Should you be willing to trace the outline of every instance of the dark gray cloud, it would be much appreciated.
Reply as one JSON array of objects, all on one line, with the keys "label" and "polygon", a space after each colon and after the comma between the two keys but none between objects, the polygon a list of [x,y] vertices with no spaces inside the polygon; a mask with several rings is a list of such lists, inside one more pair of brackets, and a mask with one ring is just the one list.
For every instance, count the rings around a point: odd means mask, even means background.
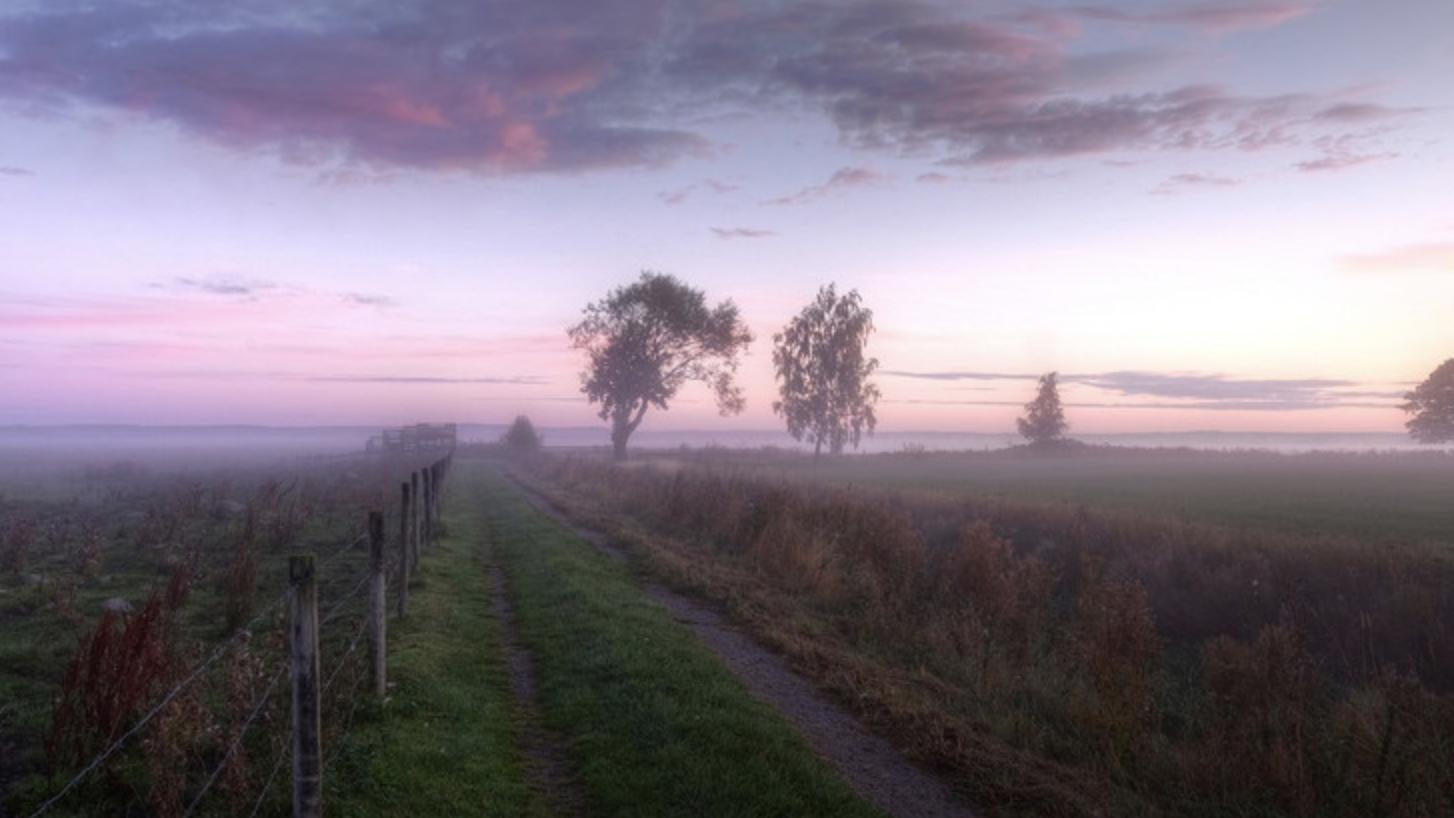
[{"label": "dark gray cloud", "polygon": [[774,230],[757,229],[740,227],[736,228],[727,228],[711,227],[711,232],[719,238],[728,240],[739,239],[749,239],[775,237],[779,234]]},{"label": "dark gray cloud", "polygon": [[0,166],[0,176],[31,176],[35,173],[28,169],[16,166]]},{"label": "dark gray cloud", "polygon": [[229,146],[269,149],[294,162],[365,169],[368,179],[395,167],[507,173],[653,165],[710,150],[706,137],[678,125],[681,110],[720,107],[808,110],[826,114],[849,144],[866,148],[934,153],[963,164],[1033,160],[1126,150],[1259,148],[1294,144],[1383,116],[1388,110],[1366,99],[1353,103],[1309,91],[1254,98],[1211,85],[1158,88],[1148,67],[1166,55],[1087,52],[1076,40],[1074,21],[1181,25],[1213,32],[1265,27],[1292,19],[1311,8],[1306,2],[1203,3],[1135,11],[1110,3],[981,20],[967,4],[906,0],[815,2],[672,0],[357,0],[343,5],[245,0],[231,4],[125,0],[96,5],[55,1],[0,18],[0,96],[38,111],[80,103],[152,117]]},{"label": "dark gray cloud", "polygon": [[[1217,374],[1144,372],[1127,370],[1087,374],[1068,373],[1059,376],[1063,384],[1077,384],[1128,397],[1159,398],[1178,402],[1083,403],[1079,406],[1119,406],[1148,408],[1253,409],[1278,410],[1312,409],[1356,406],[1386,408],[1395,404],[1368,402],[1369,398],[1399,398],[1399,392],[1365,389],[1360,382],[1341,379],[1306,378],[1302,379],[1272,379],[1238,378]],[[931,372],[884,370],[882,375],[938,381],[1034,381],[1039,374],[955,371]],[[1019,405],[1012,401],[985,401],[984,405]]]}]

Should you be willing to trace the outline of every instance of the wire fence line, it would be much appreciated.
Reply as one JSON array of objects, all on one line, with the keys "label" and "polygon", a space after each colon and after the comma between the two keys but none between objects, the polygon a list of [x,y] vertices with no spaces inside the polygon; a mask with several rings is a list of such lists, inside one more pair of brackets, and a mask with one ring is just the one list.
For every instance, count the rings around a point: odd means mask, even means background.
[{"label": "wire fence line", "polygon": [[213,769],[205,782],[184,813],[184,818],[192,815],[240,746],[247,731],[262,712],[272,692],[285,675],[286,666],[274,673],[272,679],[255,701],[251,711],[234,736],[221,760]]},{"label": "wire fence line", "polygon": [[289,749],[285,746],[278,751],[272,768],[265,783],[261,789],[250,813],[248,818],[254,818],[262,808],[281,769],[284,762],[290,758]]},{"label": "wire fence line", "polygon": [[213,649],[207,658],[198,664],[177,684],[165,693],[161,699],[121,736],[95,757],[64,785],[62,789],[31,813],[31,818],[44,814],[124,746],[169,704],[203,674],[206,670],[223,656],[258,624],[273,613],[288,598],[288,591],[284,591],[269,606]]},{"label": "wire fence line", "polygon": [[[46,814],[112,758],[209,669],[295,595],[297,584],[290,578],[286,588],[261,611],[231,633],[120,736],[86,764],[64,786],[29,814],[33,818]],[[417,559],[420,548],[435,536],[433,521],[439,516],[440,485],[452,462],[452,452],[414,473],[405,486],[422,486],[425,492],[403,506],[413,509],[412,524],[401,527],[402,536],[413,541],[397,542],[403,560]],[[190,817],[200,808],[224,770],[244,744],[249,730],[267,709],[270,698],[290,669],[286,664],[273,673],[263,691],[250,702],[250,708],[217,764],[209,772],[182,814]],[[392,561],[374,556],[369,569],[332,604],[320,620],[313,611],[317,631],[341,617],[347,605],[359,597],[371,580],[382,576],[386,593],[389,586],[402,593],[408,592],[388,568]],[[356,654],[365,634],[376,633],[376,647],[382,651],[382,622],[375,622],[375,611],[366,611],[360,618],[345,648],[335,661],[323,686],[314,688],[315,697],[328,692]],[[309,581],[315,581],[322,571],[365,542],[378,539],[371,547],[382,548],[381,526],[333,549],[321,560],[315,560]],[[287,759],[296,752],[298,725],[291,725],[294,748],[282,747],[275,755],[273,765],[254,802],[250,816],[260,813]],[[347,735],[357,708],[357,687],[365,674],[356,674],[345,728],[335,739]],[[344,743],[337,740],[319,769],[329,767]],[[371,525],[378,526],[383,513],[371,512]],[[317,814],[300,811],[295,797],[294,814]],[[298,673],[296,656],[291,672]]]}]

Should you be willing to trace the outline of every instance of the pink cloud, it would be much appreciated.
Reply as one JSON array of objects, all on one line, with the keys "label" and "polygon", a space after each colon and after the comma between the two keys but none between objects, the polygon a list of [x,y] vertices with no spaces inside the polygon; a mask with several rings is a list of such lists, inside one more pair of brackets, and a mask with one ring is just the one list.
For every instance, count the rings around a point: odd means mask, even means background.
[{"label": "pink cloud", "polygon": [[1142,12],[1127,11],[1110,6],[1080,6],[1071,12],[1087,19],[1123,23],[1183,26],[1211,33],[1221,33],[1272,28],[1309,14],[1317,8],[1314,3],[1271,0],[1240,2],[1229,0],[1225,2],[1206,2],[1193,5]]},{"label": "pink cloud", "polygon": [[1399,246],[1379,252],[1347,255],[1343,259],[1344,265],[1350,269],[1363,272],[1445,272],[1454,273],[1454,242],[1431,242]]}]

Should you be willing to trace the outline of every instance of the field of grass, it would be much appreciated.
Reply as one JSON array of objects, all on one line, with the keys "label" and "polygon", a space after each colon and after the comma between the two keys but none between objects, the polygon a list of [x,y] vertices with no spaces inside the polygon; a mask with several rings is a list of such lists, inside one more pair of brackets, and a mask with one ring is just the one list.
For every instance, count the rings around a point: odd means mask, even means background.
[{"label": "field of grass", "polygon": [[1193,521],[1264,528],[1293,534],[1330,534],[1377,541],[1430,541],[1454,545],[1454,457],[1440,452],[1372,454],[1336,453],[1292,454],[1091,448],[1068,457],[1035,456],[1020,451],[865,455],[814,460],[791,454],[715,450],[686,457],[670,452],[644,454],[641,461],[734,467],[765,476],[880,489],[969,494],[1139,512]]}]

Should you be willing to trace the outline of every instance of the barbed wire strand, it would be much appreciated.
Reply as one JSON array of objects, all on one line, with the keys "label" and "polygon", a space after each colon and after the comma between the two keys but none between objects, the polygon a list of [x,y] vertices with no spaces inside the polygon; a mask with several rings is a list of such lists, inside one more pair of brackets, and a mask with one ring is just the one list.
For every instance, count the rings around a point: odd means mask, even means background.
[{"label": "barbed wire strand", "polygon": [[363,681],[364,674],[355,674],[352,693],[348,698],[348,714],[340,731],[335,736],[330,751],[322,763],[322,769],[328,769],[342,752],[345,746],[345,739],[351,730],[352,721],[357,710],[359,695],[359,689]]},{"label": "barbed wire strand", "polygon": [[255,818],[265,802],[267,796],[276,780],[285,760],[290,757],[291,741],[278,751],[273,767],[248,817]]},{"label": "barbed wire strand", "polygon": [[274,689],[289,669],[286,665],[273,674],[272,680],[258,697],[250,713],[237,732],[223,757],[213,770],[184,813],[184,818],[193,814],[224,768],[235,753],[247,731],[262,711]]},{"label": "barbed wire strand", "polygon": [[363,587],[372,577],[371,572],[365,572],[363,577],[330,608],[320,620],[319,625],[320,630],[325,625],[333,621],[339,614],[344,606],[358,595]]},{"label": "barbed wire strand", "polygon": [[361,622],[354,636],[325,681],[323,686],[320,690],[320,696],[329,690],[333,682],[342,670],[350,656],[355,652],[366,629],[365,622]]},{"label": "barbed wire strand", "polygon": [[318,569],[319,571],[331,564],[337,559],[368,540],[369,534],[366,532],[357,537],[352,541],[339,547],[318,563]]}]

